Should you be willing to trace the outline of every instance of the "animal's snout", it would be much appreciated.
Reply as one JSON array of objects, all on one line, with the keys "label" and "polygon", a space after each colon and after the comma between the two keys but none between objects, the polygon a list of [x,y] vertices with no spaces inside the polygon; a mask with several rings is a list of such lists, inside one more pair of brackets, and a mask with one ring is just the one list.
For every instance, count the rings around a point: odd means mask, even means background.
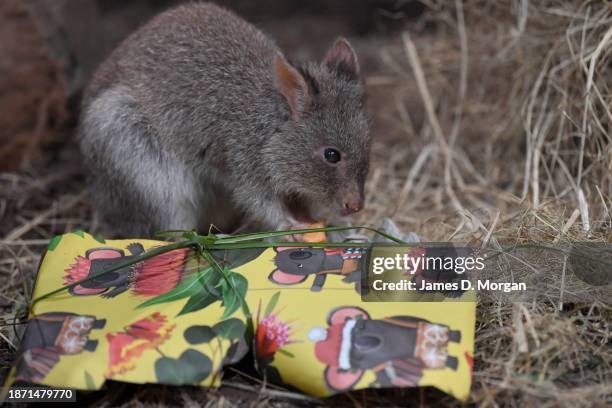
[{"label": "animal's snout", "polygon": [[347,195],[344,200],[343,207],[341,211],[343,215],[348,215],[357,212],[361,210],[363,206],[363,195],[357,192],[352,192]]}]

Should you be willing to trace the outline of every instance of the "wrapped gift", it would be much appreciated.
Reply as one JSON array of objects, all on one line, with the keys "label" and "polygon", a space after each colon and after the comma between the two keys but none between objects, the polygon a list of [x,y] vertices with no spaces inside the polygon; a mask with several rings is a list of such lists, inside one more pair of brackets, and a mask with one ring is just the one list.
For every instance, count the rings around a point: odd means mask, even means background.
[{"label": "wrapped gift", "polygon": [[[475,303],[470,301],[430,302],[363,302],[359,290],[360,274],[365,270],[368,247],[317,248],[295,247],[253,248],[211,251],[225,278],[191,248],[179,248],[142,260],[142,256],[169,243],[136,239],[106,241],[78,232],[56,237],[51,243],[41,263],[33,295],[34,300],[63,286],[68,289],[43,298],[33,306],[17,358],[6,385],[17,380],[57,387],[91,390],[102,387],[106,379],[135,383],[157,383],[181,385],[219,386],[224,366],[238,362],[252,346],[258,370],[269,380],[291,386],[318,397],[369,387],[399,387],[434,386],[462,400],[467,398],[470,387],[475,324]],[[316,235],[309,237],[310,242],[320,242],[324,237]]]}]

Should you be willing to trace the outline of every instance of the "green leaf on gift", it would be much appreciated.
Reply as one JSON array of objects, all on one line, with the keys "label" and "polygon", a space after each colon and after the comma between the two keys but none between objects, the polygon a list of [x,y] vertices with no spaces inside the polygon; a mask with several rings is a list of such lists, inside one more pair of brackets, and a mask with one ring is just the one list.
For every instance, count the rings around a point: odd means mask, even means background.
[{"label": "green leaf on gift", "polygon": [[158,382],[171,385],[195,385],[199,384],[210,375],[213,365],[211,359],[203,353],[193,349],[188,349],[182,353],[178,359],[167,357],[159,358],[155,363],[155,370]]},{"label": "green leaf on gift", "polygon": [[239,307],[239,302],[238,298],[236,294],[232,288],[228,286],[223,288],[223,295],[222,295],[224,310],[223,314],[221,318],[223,319],[228,317],[234,313]]},{"label": "green leaf on gift", "polygon": [[218,272],[213,268],[208,272],[206,277],[204,281],[204,285],[206,289],[211,294],[220,299],[222,293],[221,290],[221,285],[224,280],[222,274]]},{"label": "green leaf on gift", "polygon": [[171,302],[193,296],[201,292],[206,290],[203,285],[205,277],[212,269],[207,267],[206,269],[186,278],[173,289],[166,293],[148,300],[137,306],[137,308],[142,308],[162,303]]},{"label": "green leaf on gift", "polygon": [[190,298],[185,305],[177,315],[179,316],[194,312],[201,310],[214,303],[220,300],[220,297],[214,295],[207,292],[207,293],[202,292],[195,295]]},{"label": "green leaf on gift", "polygon": [[100,237],[94,235],[93,237],[92,235],[93,239],[102,244],[105,244],[106,242],[106,240]]},{"label": "green leaf on gift", "polygon": [[261,255],[267,248],[245,248],[247,249],[235,250],[227,250],[211,251],[211,255],[215,257],[221,265],[225,265],[230,269],[234,269],[247,263],[255,259]]},{"label": "green leaf on gift", "polygon": [[91,375],[88,371],[84,371],[86,372],[84,373],[86,386],[88,390],[95,390],[96,388],[96,386],[92,376]]},{"label": "green leaf on gift", "polygon": [[234,364],[238,362],[248,353],[249,349],[248,345],[244,338],[242,338],[237,341],[233,342],[227,350],[224,358],[222,362],[223,365],[227,365]]},{"label": "green leaf on gift", "polygon": [[184,336],[187,342],[193,345],[197,344],[208,343],[217,335],[214,330],[210,326],[202,325],[195,325],[185,329]]},{"label": "green leaf on gift", "polygon": [[56,249],[56,248],[60,242],[63,236],[64,235],[55,235],[51,240],[48,246],[48,251],[52,251]]},{"label": "green leaf on gift", "polygon": [[283,349],[279,349],[276,351],[288,357],[294,358],[296,356],[290,352],[287,351]]},{"label": "green leaf on gift", "polygon": [[244,322],[239,319],[235,318],[231,318],[220,322],[214,325],[212,329],[218,335],[223,338],[228,340],[232,340],[241,338],[244,334],[246,329]]},{"label": "green leaf on gift", "polygon": [[280,292],[276,292],[270,299],[266,307],[264,314],[265,317],[267,317],[272,313],[278,302],[280,296]]},{"label": "green leaf on gift", "polygon": [[223,304],[225,308],[224,312],[221,318],[223,319],[232,315],[240,307],[248,289],[248,282],[246,278],[240,274],[226,270],[226,275],[231,284],[229,284],[224,280],[222,287]]}]

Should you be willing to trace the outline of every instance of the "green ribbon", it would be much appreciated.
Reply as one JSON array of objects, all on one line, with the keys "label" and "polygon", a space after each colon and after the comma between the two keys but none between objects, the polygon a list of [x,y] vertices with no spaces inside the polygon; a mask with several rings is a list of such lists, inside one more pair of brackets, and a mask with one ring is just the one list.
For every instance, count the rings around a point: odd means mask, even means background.
[{"label": "green ribbon", "polygon": [[[371,231],[398,244],[406,245],[407,243],[385,232],[370,227],[360,226],[358,227],[327,227],[252,233],[235,235],[219,236],[210,232],[206,235],[199,235],[195,231],[181,230],[164,231],[156,234],[161,237],[181,238],[182,241],[152,249],[132,260],[121,263],[113,267],[44,294],[34,299],[29,308],[30,315],[37,303],[54,295],[95,279],[106,274],[114,272],[167,252],[179,249],[190,248],[194,249],[197,255],[205,260],[220,273],[233,290],[237,292],[223,269],[209,252],[215,250],[226,250],[256,248],[268,248],[281,246],[286,247],[319,247],[326,248],[349,247],[369,247],[372,243],[345,242],[341,243],[325,242],[271,242],[263,240],[291,235],[322,232],[327,233],[354,230],[364,230]],[[250,313],[244,299],[240,298],[243,311],[249,318]]]}]

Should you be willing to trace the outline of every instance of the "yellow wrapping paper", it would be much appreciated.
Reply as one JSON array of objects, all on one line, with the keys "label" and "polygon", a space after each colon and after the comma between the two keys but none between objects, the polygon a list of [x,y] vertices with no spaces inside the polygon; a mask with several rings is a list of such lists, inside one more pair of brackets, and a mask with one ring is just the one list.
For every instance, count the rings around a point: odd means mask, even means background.
[{"label": "yellow wrapping paper", "polygon": [[[204,386],[219,386],[222,366],[238,361],[250,346],[254,348],[258,367],[270,380],[283,382],[318,397],[369,387],[433,386],[462,400],[466,399],[470,390],[475,320],[475,302],[362,302],[354,281],[346,281],[362,259],[363,250],[319,249],[324,257],[341,259],[342,267],[301,275],[292,273],[286,262],[299,262],[300,268],[310,268],[309,260],[298,260],[303,253],[291,254],[295,247],[228,251],[232,269],[247,278],[246,300],[252,313],[255,330],[253,344],[247,345],[244,339],[246,319],[239,308],[229,316],[223,316],[225,306],[206,294],[197,278],[202,266],[190,250],[177,250],[149,259],[117,273],[111,273],[40,301],[35,305],[16,361],[7,384],[20,380],[57,387],[91,390],[101,388],[106,379],[136,383],[192,384]],[[78,232],[55,237],[41,263],[33,298],[101,271],[165,243],[151,240],[101,240],[84,233]]]}]

